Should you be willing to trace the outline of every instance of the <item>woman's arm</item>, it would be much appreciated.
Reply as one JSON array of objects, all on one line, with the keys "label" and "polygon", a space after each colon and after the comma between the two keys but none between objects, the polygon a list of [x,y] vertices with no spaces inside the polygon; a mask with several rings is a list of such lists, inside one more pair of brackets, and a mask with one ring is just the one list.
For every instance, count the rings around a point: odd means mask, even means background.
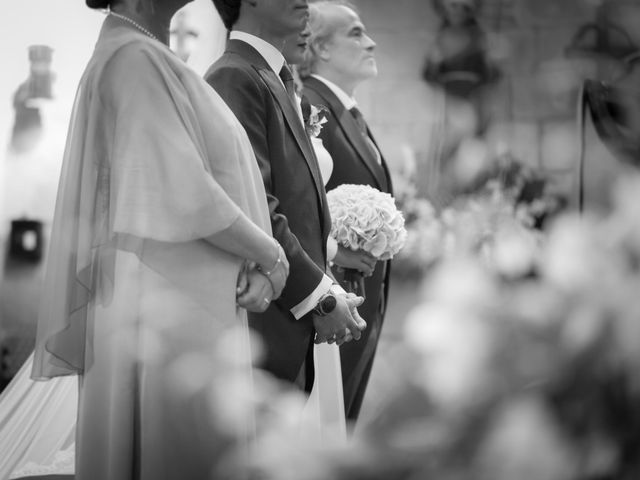
[{"label": "woman's arm", "polygon": [[219,248],[240,257],[256,263],[260,271],[267,276],[273,287],[274,293],[274,299],[278,297],[285,285],[289,270],[289,264],[280,244],[273,238],[248,219],[244,214],[240,214],[236,220],[227,228],[204,239]]}]

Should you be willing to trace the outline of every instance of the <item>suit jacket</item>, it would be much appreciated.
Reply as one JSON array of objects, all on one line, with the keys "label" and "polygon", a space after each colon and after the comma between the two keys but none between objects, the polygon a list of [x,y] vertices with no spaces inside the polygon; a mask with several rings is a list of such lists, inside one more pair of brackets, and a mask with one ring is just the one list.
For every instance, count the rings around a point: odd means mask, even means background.
[{"label": "suit jacket", "polygon": [[285,380],[294,382],[312,349],[314,330],[310,314],[298,320],[289,312],[291,308],[310,295],[320,282],[325,272],[326,260],[326,242],[330,229],[330,221],[323,184],[315,155],[298,113],[277,76],[256,49],[241,40],[229,40],[224,55],[211,66],[205,75],[205,79],[222,97],[245,129],[251,142],[265,184],[274,236],[283,246],[290,264],[290,273],[281,297],[263,313],[249,315],[250,326],[260,333],[265,343],[266,355],[263,367]]},{"label": "suit jacket", "polygon": [[[353,116],[326,84],[313,77],[304,79],[304,95],[309,103],[316,106],[325,106],[328,110],[327,121],[323,126],[319,135],[333,159],[333,172],[326,186],[327,192],[341,184],[367,184],[381,191],[392,194],[392,186],[390,172],[381,154],[381,165],[367,144]],[[362,317],[369,323],[377,316],[384,315],[388,290],[389,262],[379,262],[373,275],[365,279],[366,302],[358,310]],[[340,273],[334,270],[335,277],[340,281]],[[375,140],[369,131],[369,136],[375,145]]]}]

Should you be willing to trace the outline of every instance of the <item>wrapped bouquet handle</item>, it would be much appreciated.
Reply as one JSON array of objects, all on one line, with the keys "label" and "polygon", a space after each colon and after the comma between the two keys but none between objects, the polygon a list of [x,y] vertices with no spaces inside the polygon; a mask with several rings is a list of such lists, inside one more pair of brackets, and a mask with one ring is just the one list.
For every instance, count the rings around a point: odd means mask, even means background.
[{"label": "wrapped bouquet handle", "polygon": [[366,298],[366,292],[364,279],[364,275],[358,269],[348,268],[338,266],[337,269],[340,273],[341,277],[338,281],[345,291],[355,294],[364,298]]}]

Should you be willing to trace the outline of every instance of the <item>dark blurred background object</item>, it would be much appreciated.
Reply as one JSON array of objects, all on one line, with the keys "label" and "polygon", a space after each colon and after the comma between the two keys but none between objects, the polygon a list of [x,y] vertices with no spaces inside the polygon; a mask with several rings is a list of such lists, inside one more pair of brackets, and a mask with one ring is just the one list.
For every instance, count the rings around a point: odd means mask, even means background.
[{"label": "dark blurred background object", "polygon": [[478,87],[496,81],[500,75],[499,69],[490,60],[487,54],[487,40],[485,31],[480,25],[477,19],[481,4],[481,0],[434,0],[434,9],[441,15],[442,23],[436,37],[435,44],[427,59],[423,72],[423,76],[426,81],[441,85],[447,93],[461,98],[470,99]]},{"label": "dark blurred background object", "polygon": [[33,45],[28,48],[28,54],[30,65],[29,77],[17,89],[13,98],[13,105],[15,112],[15,119],[11,135],[10,144],[11,150],[15,153],[23,153],[31,150],[36,145],[42,134],[42,121],[40,109],[40,101],[53,99],[52,87],[54,76],[51,67],[53,49],[45,45]]},{"label": "dark blurred background object", "polygon": [[11,226],[9,246],[9,255],[10,259],[15,261],[38,262],[41,260],[43,253],[43,233],[42,222],[37,220],[23,219],[19,219],[11,221]]},{"label": "dark blurred background object", "polygon": [[33,45],[28,48],[28,54],[30,65],[30,75],[28,81],[28,99],[53,99],[52,86],[54,75],[51,69],[51,65],[53,52],[52,48],[46,45]]}]

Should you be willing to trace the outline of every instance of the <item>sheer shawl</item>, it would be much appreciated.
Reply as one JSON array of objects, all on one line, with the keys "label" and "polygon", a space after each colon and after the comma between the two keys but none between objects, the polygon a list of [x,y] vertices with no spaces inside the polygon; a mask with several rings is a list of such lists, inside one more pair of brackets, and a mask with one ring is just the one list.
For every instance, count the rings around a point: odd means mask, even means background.
[{"label": "sheer shawl", "polygon": [[113,291],[115,256],[119,249],[135,253],[143,264],[153,263],[153,252],[145,242],[189,242],[211,235],[226,228],[244,213],[270,234],[264,188],[249,141],[237,120],[220,97],[166,47],[117,23],[107,16],[94,52],[79,85],[69,128],[58,193],[38,324],[32,378],[37,379],[83,373],[91,360],[91,344],[87,342],[87,326],[93,305],[107,305]]}]

